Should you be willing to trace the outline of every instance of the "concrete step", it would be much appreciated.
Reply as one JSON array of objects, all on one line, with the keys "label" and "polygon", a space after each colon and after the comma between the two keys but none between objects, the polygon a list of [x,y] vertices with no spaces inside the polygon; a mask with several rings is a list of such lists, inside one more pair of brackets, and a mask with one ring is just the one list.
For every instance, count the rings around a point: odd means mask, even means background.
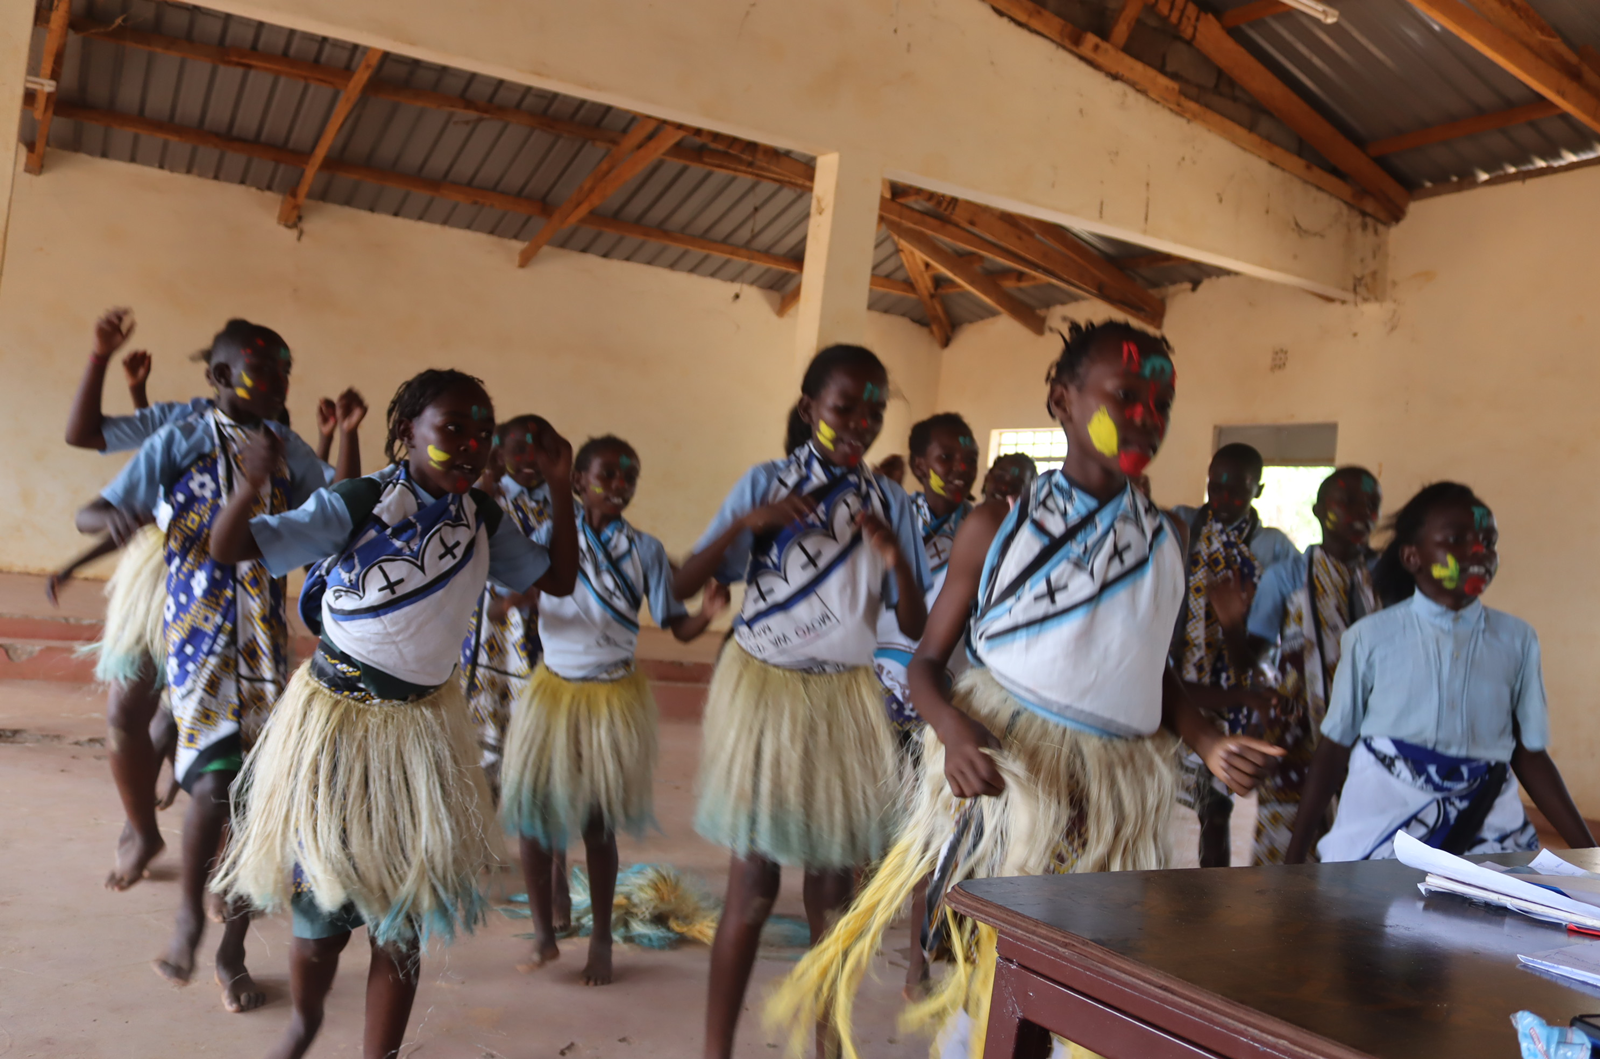
[{"label": "concrete step", "polygon": [[31,615],[0,614],[0,642],[56,642],[73,644],[91,642],[100,636],[102,622],[78,618]]},{"label": "concrete step", "polygon": [[38,680],[71,683],[93,683],[94,658],[78,655],[76,647],[55,642],[20,640],[0,641],[0,679],[19,680]]}]

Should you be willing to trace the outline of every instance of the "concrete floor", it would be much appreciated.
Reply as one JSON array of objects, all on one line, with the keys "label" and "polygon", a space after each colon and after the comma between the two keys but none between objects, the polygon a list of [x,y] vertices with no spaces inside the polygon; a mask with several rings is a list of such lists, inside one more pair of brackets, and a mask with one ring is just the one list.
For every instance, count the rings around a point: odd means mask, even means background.
[{"label": "concrete floor", "polygon": [[[269,994],[269,1004],[252,1014],[227,1014],[207,974],[185,989],[172,989],[149,968],[170,932],[176,899],[177,844],[185,798],[164,816],[169,851],[155,861],[150,878],[121,894],[101,888],[122,821],[106,763],[102,696],[91,686],[48,681],[0,680],[0,869],[0,1056],[97,1057],[249,1056],[263,1054],[287,1022],[287,917],[257,920],[249,944],[251,971]],[[618,948],[616,983],[597,990],[579,984],[584,940],[568,941],[562,960],[532,977],[514,972],[528,944],[512,937],[527,925],[495,914],[478,935],[426,955],[405,1057],[690,1057],[700,1052],[708,959],[705,947],[690,945],[666,953]],[[699,733],[695,723],[664,722],[655,804],[663,833],[641,842],[622,841],[622,863],[665,862],[694,874],[720,895],[726,880],[726,854],[695,836],[689,824]],[[857,1022],[864,1053],[888,1059],[926,1056],[926,1041],[895,1034],[905,943],[896,937],[861,1000]],[[348,949],[313,1056],[359,1056],[367,949],[357,941]],[[747,1057],[780,1055],[782,1048],[759,1024],[759,998],[799,957],[795,950],[770,950],[758,960],[738,1054]],[[0,577],[0,614],[44,613],[33,580]],[[98,617],[98,586],[79,584],[58,614]],[[1194,864],[1194,816],[1180,813],[1175,853],[1180,864]],[[798,875],[788,873],[776,912],[801,916]],[[1236,864],[1246,857],[1253,812],[1244,806],[1235,815]],[[505,869],[489,883],[496,899],[524,890],[519,875]],[[206,967],[217,936],[214,925],[201,945],[201,967]]]}]

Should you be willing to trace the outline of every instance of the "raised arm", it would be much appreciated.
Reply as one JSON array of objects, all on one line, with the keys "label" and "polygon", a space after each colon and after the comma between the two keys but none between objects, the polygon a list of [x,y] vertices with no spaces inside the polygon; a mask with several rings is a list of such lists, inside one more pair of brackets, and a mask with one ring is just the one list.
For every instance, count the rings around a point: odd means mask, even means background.
[{"label": "raised arm", "polygon": [[146,388],[152,362],[150,352],[143,350],[134,350],[123,357],[122,364],[131,402],[137,411],[149,408],[149,401]]},{"label": "raised arm", "polygon": [[250,519],[257,499],[282,456],[284,441],[263,424],[242,448],[240,455],[243,474],[234,491],[214,520],[210,534],[210,550],[212,558],[218,563],[231,564],[262,558],[262,551],[250,528]]},{"label": "raised arm", "polygon": [[952,546],[945,581],[927,618],[921,641],[907,668],[912,703],[918,714],[931,726],[945,749],[945,774],[952,791],[958,798],[1000,794],[1005,783],[991,756],[983,751],[998,745],[992,734],[954,706],[946,689],[946,669],[951,654],[964,637],[971,608],[978,595],[984,561],[994,537],[1009,511],[1003,499],[981,504],[962,521]]},{"label": "raised arm", "polygon": [[745,531],[758,534],[804,519],[815,509],[814,503],[802,496],[790,495],[772,503],[757,507],[731,522],[720,535],[682,564],[674,574],[673,593],[679,600],[685,599],[701,589],[717,571],[727,551]]},{"label": "raised arm", "polygon": [[115,307],[102,316],[95,325],[94,345],[70,410],[65,436],[66,443],[74,447],[99,450],[104,448],[104,439],[101,432],[103,387],[110,358],[127,340],[133,330],[132,310]]},{"label": "raised arm", "polygon": [[[340,447],[338,462],[335,467],[335,482],[356,478],[361,476],[361,460],[359,440],[359,428],[368,410],[366,403],[358,391],[348,387],[338,398],[335,407],[337,428],[339,433]],[[326,462],[326,454],[319,454]],[[319,432],[321,426],[319,408]]]},{"label": "raised arm", "polygon": [[533,585],[540,591],[556,597],[569,596],[576,585],[578,564],[578,540],[571,481],[573,453],[570,443],[551,428],[541,428],[535,455],[536,462],[549,487],[552,511],[552,531],[549,546],[550,567]]}]

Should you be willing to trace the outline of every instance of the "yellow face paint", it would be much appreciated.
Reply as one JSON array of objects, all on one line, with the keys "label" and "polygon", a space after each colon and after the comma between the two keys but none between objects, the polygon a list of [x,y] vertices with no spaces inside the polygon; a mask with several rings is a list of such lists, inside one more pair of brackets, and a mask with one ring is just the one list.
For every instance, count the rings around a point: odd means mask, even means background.
[{"label": "yellow face paint", "polygon": [[1434,563],[1431,567],[1432,576],[1447,590],[1453,590],[1459,587],[1461,580],[1461,571],[1458,561],[1454,555],[1447,555],[1447,564]]},{"label": "yellow face paint", "polygon": [[602,494],[605,492],[604,488],[598,485],[593,485],[595,486],[591,486],[591,491],[596,494]]},{"label": "yellow face paint", "polygon": [[446,467],[453,461],[453,456],[431,444],[430,443],[427,447],[427,452],[431,463],[434,467],[442,470]]},{"label": "yellow face paint", "polygon": [[242,399],[248,400],[251,395],[244,387],[235,387],[234,392]]},{"label": "yellow face paint", "polygon": [[930,469],[929,474],[929,483],[930,487],[934,492],[942,497],[948,497],[945,483],[941,477],[935,472]]},{"label": "yellow face paint", "polygon": [[1098,452],[1107,457],[1117,456],[1120,446],[1119,434],[1116,426],[1105,407],[1101,406],[1091,418],[1088,425],[1088,433],[1091,441]]},{"label": "yellow face paint", "polygon": [[834,442],[837,437],[836,431],[824,421],[819,420],[816,427],[816,435],[818,439],[827,449],[831,450],[835,447]]},{"label": "yellow face paint", "polygon": [[246,387],[253,387],[254,385],[253,381],[250,377],[247,372],[241,371],[241,378]]}]

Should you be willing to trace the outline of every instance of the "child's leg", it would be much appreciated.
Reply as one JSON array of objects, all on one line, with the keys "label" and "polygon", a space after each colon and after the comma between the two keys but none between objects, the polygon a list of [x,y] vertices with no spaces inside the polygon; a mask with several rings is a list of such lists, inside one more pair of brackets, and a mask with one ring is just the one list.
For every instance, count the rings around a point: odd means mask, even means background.
[{"label": "child's leg", "polygon": [[908,951],[908,966],[903,994],[905,999],[915,1002],[925,998],[930,976],[922,946],[921,931],[926,914],[928,877],[924,877],[915,886],[912,897],[910,932],[910,947]]},{"label": "child's leg", "polygon": [[268,1059],[300,1059],[307,1052],[323,1021],[325,1002],[334,982],[340,955],[350,937],[349,931],[329,937],[316,939],[294,938],[291,947],[291,993],[293,1009],[290,1025],[276,1047],[269,1054]]},{"label": "child's leg", "polygon": [[[1274,742],[1286,751],[1273,770],[1257,787],[1258,817],[1253,864],[1284,864],[1295,825],[1303,788],[1315,747],[1315,737],[1307,722],[1301,721],[1292,725]],[[1313,848],[1322,833],[1320,821],[1311,839]]]},{"label": "child's leg", "polygon": [[[851,869],[838,870],[809,870],[804,874],[803,899],[810,930],[810,945],[815,946],[837,918],[839,913],[848,903],[855,887],[855,872]],[[816,1059],[826,1059],[838,1053],[838,1037],[829,1024],[819,1024],[816,1029]]]},{"label": "child's leg", "polygon": [[588,985],[605,985],[612,981],[612,949],[611,920],[618,868],[618,855],[615,835],[606,827],[602,818],[597,813],[589,822],[584,834],[590,889],[593,924],[587,963],[582,973],[582,981]]},{"label": "child's leg", "polygon": [[709,1059],[730,1059],[738,1020],[758,948],[762,928],[770,914],[779,890],[781,876],[778,864],[757,856],[732,858],[725,906],[712,943],[706,1029],[705,1056]]},{"label": "child's leg", "polygon": [[386,947],[373,944],[367,985],[363,1057],[367,1059],[395,1059],[403,1042],[417,988],[420,968],[420,952],[415,946],[399,947]]},{"label": "child's leg", "polygon": [[204,905],[209,877],[217,856],[229,813],[228,786],[237,774],[231,770],[201,774],[192,787],[190,808],[184,826],[180,886],[180,903],[175,931],[166,956],[155,961],[155,970],[177,984],[187,984],[192,974],[195,952],[204,929]]},{"label": "child's leg", "polygon": [[554,852],[552,860],[552,922],[554,933],[558,936],[565,935],[571,928],[571,900],[567,854],[565,850]]},{"label": "child's leg", "polygon": [[136,680],[112,682],[107,695],[108,751],[112,773],[125,811],[126,823],[119,841],[115,866],[104,882],[108,889],[125,890],[142,878],[149,863],[165,846],[156,819],[155,785],[161,764],[152,747],[149,729],[161,695],[147,674]]},{"label": "child's leg", "polygon": [[248,933],[251,916],[247,903],[235,901],[227,906],[227,916],[216,956],[216,975],[218,983],[223,987],[223,1004],[228,1011],[236,1013],[251,1011],[265,1003],[265,995],[250,975],[245,964],[245,939]]},{"label": "child's leg", "polygon": [[1204,867],[1228,867],[1231,863],[1231,822],[1233,802],[1231,797],[1216,790],[1208,775],[1202,776],[1196,799],[1196,808],[1200,826],[1199,847],[1199,866]]},{"label": "child's leg", "polygon": [[156,774],[159,782],[161,762],[165,761],[173,773],[164,789],[158,789],[156,793],[158,810],[169,808],[174,802],[180,789],[175,772],[175,756],[178,739],[178,729],[170,710],[161,705],[154,712],[148,728],[154,756]]},{"label": "child's leg", "polygon": [[529,837],[520,837],[520,851],[534,932],[533,949],[530,960],[517,966],[518,971],[529,973],[560,957],[552,922],[552,863],[554,859],[550,850]]}]

